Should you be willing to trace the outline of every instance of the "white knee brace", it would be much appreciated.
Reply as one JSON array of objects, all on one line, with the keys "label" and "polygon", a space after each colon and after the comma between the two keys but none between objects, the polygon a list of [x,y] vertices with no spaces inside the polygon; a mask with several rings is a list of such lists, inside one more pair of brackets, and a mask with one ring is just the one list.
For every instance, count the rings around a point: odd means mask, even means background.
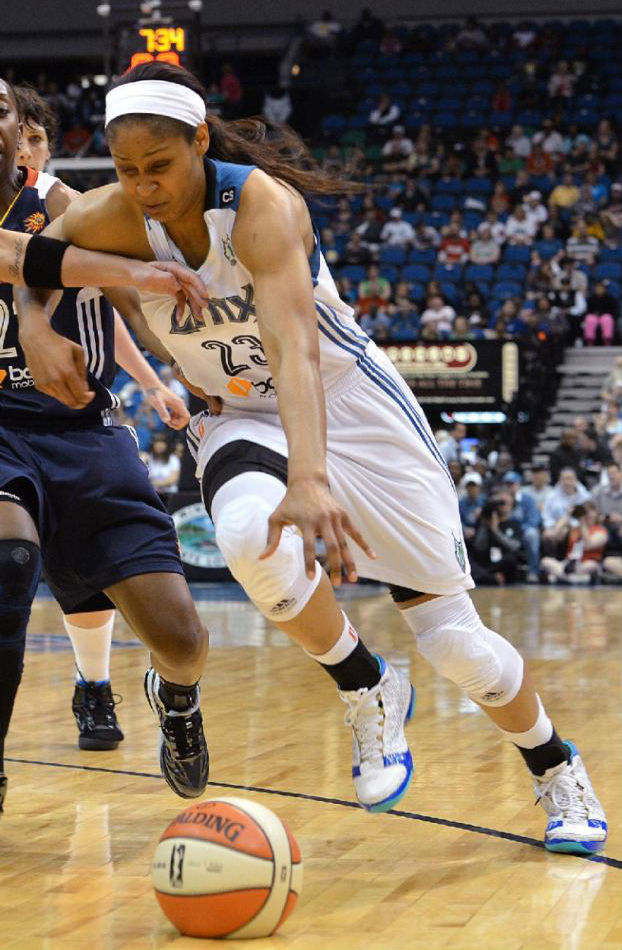
[{"label": "white knee brace", "polygon": [[228,501],[214,513],[216,541],[231,571],[255,605],[267,618],[277,621],[291,620],[301,612],[318,585],[322,570],[317,562],[315,577],[310,581],[305,571],[302,539],[294,527],[284,527],[277,551],[266,560],[259,560],[259,556],[266,547],[268,528],[268,519],[276,505],[257,495],[245,495]]},{"label": "white knee brace", "polygon": [[465,690],[473,701],[486,706],[505,706],[514,699],[521,687],[523,676],[523,659],[511,643],[483,625],[467,593],[447,595],[401,611],[415,635],[418,650],[441,674]]}]

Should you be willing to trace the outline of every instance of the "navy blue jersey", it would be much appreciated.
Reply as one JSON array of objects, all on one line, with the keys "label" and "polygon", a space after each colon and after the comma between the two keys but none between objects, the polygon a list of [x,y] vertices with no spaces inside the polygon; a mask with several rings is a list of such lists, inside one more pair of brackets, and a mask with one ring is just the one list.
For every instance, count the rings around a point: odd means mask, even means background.
[{"label": "navy blue jersey", "polygon": [[[111,306],[98,289],[90,288],[65,290],[52,319],[52,326],[55,331],[82,346],[85,353],[89,387],[96,394],[91,403],[82,410],[70,409],[55,399],[38,391],[35,387],[18,340],[18,322],[14,310],[12,285],[0,282],[0,421],[5,424],[42,429],[59,424],[63,425],[97,423],[119,405],[118,400],[109,390],[116,372],[114,349],[114,314]],[[49,223],[45,200],[48,191],[58,179],[44,173],[20,169],[23,185],[0,223],[3,229],[35,234]]]}]

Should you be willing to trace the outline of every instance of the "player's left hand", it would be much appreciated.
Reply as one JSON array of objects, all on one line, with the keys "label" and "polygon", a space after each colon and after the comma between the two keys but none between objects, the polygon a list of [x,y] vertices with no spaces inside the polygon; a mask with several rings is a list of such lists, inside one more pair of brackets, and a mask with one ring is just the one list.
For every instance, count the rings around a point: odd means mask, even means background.
[{"label": "player's left hand", "polygon": [[182,398],[163,385],[150,387],[145,390],[145,398],[148,403],[157,413],[162,422],[174,430],[180,430],[186,427],[190,419],[190,415]]},{"label": "player's left hand", "polygon": [[260,560],[270,557],[277,550],[283,527],[295,524],[303,535],[305,568],[308,578],[313,579],[315,575],[315,541],[319,536],[325,545],[331,582],[335,587],[341,584],[341,571],[343,565],[348,581],[357,581],[356,567],[346,537],[350,536],[369,558],[374,559],[375,555],[361,534],[352,524],[347,514],[336,502],[325,483],[314,479],[300,479],[289,485],[283,500],[269,518],[269,528],[266,548],[260,556]]}]

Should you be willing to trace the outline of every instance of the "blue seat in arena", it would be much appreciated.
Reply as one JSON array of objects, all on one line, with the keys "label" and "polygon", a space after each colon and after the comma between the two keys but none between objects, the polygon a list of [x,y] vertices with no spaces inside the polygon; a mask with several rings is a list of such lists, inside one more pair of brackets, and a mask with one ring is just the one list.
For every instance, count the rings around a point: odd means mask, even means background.
[{"label": "blue seat in arena", "polygon": [[383,277],[392,283],[398,279],[399,272],[397,267],[392,265],[380,264],[380,276]]},{"label": "blue seat in arena", "polygon": [[375,197],[375,202],[378,207],[382,210],[388,213],[394,206],[395,203],[393,198],[386,196],[379,195]]},{"label": "blue seat in arena", "polygon": [[497,269],[496,276],[497,282],[513,281],[522,284],[526,279],[527,273],[526,269],[523,265],[516,263],[502,263]]},{"label": "blue seat in arena", "polygon": [[440,231],[443,227],[449,223],[450,217],[449,212],[433,211],[433,212],[425,214],[424,219],[425,223],[434,227]]},{"label": "blue seat in arena", "polygon": [[465,280],[477,282],[482,281],[489,283],[494,279],[494,268],[490,265],[483,265],[471,264],[466,266],[464,273],[464,278]]},{"label": "blue seat in arena", "polygon": [[534,248],[542,260],[549,260],[562,249],[563,243],[559,240],[553,239],[551,240],[539,240],[534,246]]},{"label": "blue seat in arena", "polygon": [[440,180],[434,185],[434,194],[446,194],[461,195],[464,189],[464,184],[460,179],[452,178],[453,179]]},{"label": "blue seat in arena", "polygon": [[453,128],[459,124],[456,113],[450,112],[436,112],[432,118],[432,124],[437,127],[444,128]]},{"label": "blue seat in arena", "polygon": [[492,296],[497,299],[504,300],[516,296],[521,296],[523,289],[522,285],[516,282],[510,281],[502,281],[493,285],[492,290]]},{"label": "blue seat in arena", "polygon": [[505,247],[503,255],[503,261],[509,264],[515,263],[519,264],[528,265],[531,259],[531,250],[529,247],[521,245],[509,245]]},{"label": "blue seat in arena", "polygon": [[459,264],[453,265],[436,264],[437,265],[434,271],[434,279],[440,282],[459,283],[462,278],[462,268]]},{"label": "blue seat in arena", "polygon": [[407,253],[402,247],[393,247],[389,246],[387,247],[382,247],[380,250],[379,258],[381,265],[389,265],[402,266],[406,261]]},{"label": "blue seat in arena", "polygon": [[433,98],[438,96],[440,87],[438,82],[422,81],[417,84],[417,88],[416,90],[417,96],[428,97]]},{"label": "blue seat in arena", "polygon": [[392,318],[390,329],[390,337],[395,340],[403,342],[414,341],[418,338],[419,324],[418,318],[414,315],[403,316],[397,315]]},{"label": "blue seat in arena", "polygon": [[481,178],[473,177],[466,180],[464,187],[466,192],[469,194],[480,195],[487,195],[491,193],[493,189],[492,182],[487,178]]},{"label": "blue seat in arena", "polygon": [[622,246],[619,245],[615,247],[602,247],[598,256],[598,262],[617,262],[622,263]]},{"label": "blue seat in arena", "polygon": [[351,282],[356,283],[365,280],[367,275],[365,267],[358,265],[349,265],[342,268],[339,272],[339,277],[348,278]]},{"label": "blue seat in arena", "polygon": [[618,282],[622,282],[622,264],[614,261],[604,261],[606,262],[597,263],[593,270],[593,277],[597,280],[606,280]]},{"label": "blue seat in arena", "polygon": [[440,99],[437,104],[437,110],[440,112],[457,112],[462,108],[462,103],[460,99],[447,97]]},{"label": "blue seat in arena", "polygon": [[430,205],[432,211],[449,212],[453,211],[456,206],[456,200],[453,195],[443,194],[436,194],[431,198]]},{"label": "blue seat in arena", "polygon": [[430,248],[426,249],[411,249],[409,256],[409,264],[421,264],[429,266],[434,265],[437,256],[437,252],[435,248]]},{"label": "blue seat in arena", "polygon": [[618,300],[620,300],[622,296],[622,287],[620,283],[613,281],[609,281],[607,284],[607,291]]},{"label": "blue seat in arena", "polygon": [[440,282],[440,289],[445,299],[450,305],[457,305],[461,298],[458,286],[456,284],[448,282]]},{"label": "blue seat in arena", "polygon": [[490,119],[490,124],[493,129],[509,129],[514,123],[514,116],[513,112],[510,111],[506,112],[496,112],[491,114]]},{"label": "blue seat in arena", "polygon": [[[410,290],[410,295],[413,301],[417,303],[421,302],[425,299],[426,291],[424,284],[418,283],[412,283]],[[402,276],[403,278],[403,271]]]},{"label": "blue seat in arena", "polygon": [[431,272],[429,267],[422,264],[408,264],[402,268],[401,275],[401,279],[426,284],[430,279]]},{"label": "blue seat in arena", "polygon": [[409,223],[414,227],[424,218],[422,212],[410,212],[403,212],[402,218]]},{"label": "blue seat in arena", "polygon": [[465,229],[469,232],[476,229],[483,220],[484,216],[483,211],[471,210],[465,210],[462,218]]},{"label": "blue seat in arena", "polygon": [[337,134],[343,132],[346,128],[348,123],[345,117],[341,115],[327,115],[322,121],[322,131],[326,134]]}]

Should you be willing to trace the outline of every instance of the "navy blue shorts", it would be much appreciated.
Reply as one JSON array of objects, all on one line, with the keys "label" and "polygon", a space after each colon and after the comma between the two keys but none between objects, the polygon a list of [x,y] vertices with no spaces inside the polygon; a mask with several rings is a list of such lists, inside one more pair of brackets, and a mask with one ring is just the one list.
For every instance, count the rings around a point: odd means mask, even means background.
[{"label": "navy blue shorts", "polygon": [[100,426],[48,432],[9,428],[0,425],[0,490],[15,494],[30,512],[38,527],[46,581],[65,614],[97,593],[130,576],[158,572],[183,573],[178,551],[177,537],[172,520],[149,481],[146,467],[139,456],[136,441],[126,426]]}]

